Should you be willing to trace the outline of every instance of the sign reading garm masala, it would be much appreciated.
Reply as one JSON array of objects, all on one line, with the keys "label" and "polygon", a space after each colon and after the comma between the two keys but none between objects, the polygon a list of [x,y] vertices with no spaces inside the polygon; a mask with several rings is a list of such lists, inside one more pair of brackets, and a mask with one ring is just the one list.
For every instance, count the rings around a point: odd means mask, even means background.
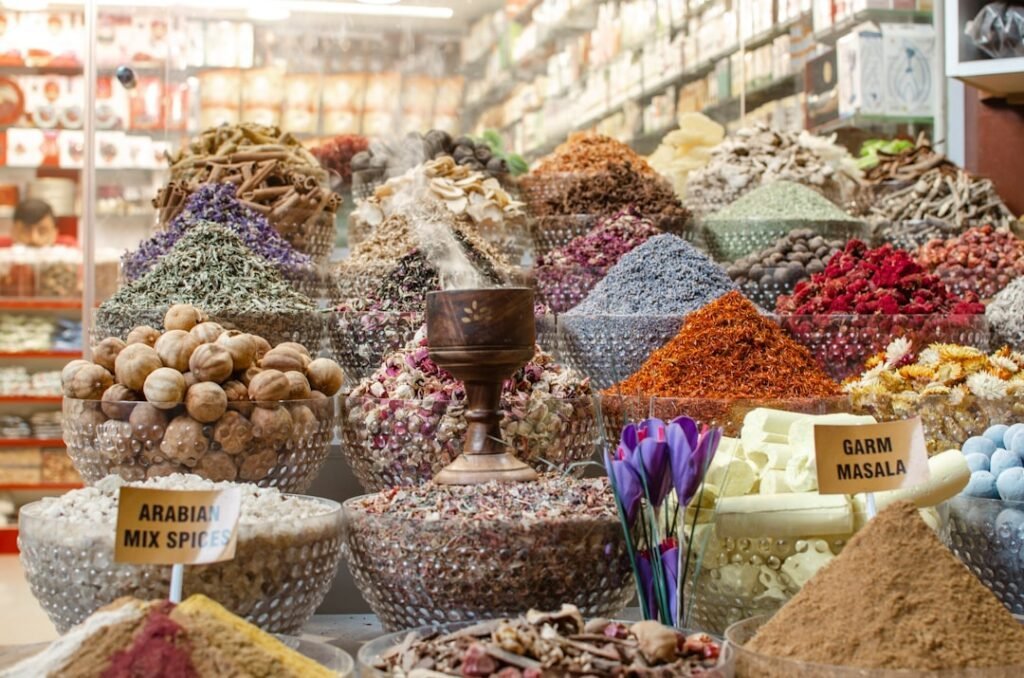
[{"label": "sign reading garm masala", "polygon": [[852,494],[890,490],[917,485],[928,480],[929,472],[927,452],[921,420],[916,417],[908,420],[858,425],[815,425],[814,430],[818,485],[820,494]]},{"label": "sign reading garm masala", "polygon": [[115,561],[139,564],[194,564],[224,561],[234,558],[237,540],[237,528],[240,511],[240,487],[218,490],[184,491],[130,487],[121,487],[119,496],[115,556]]}]

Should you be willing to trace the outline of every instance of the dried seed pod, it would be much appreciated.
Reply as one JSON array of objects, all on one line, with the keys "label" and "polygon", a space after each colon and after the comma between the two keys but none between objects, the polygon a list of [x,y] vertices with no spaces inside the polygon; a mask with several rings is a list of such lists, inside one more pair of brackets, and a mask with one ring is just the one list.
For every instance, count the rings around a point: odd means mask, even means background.
[{"label": "dried seed pod", "polygon": [[259,481],[266,477],[277,464],[278,458],[277,452],[273,449],[266,449],[246,457],[241,463],[238,476],[240,480],[251,482]]},{"label": "dried seed pod", "polygon": [[266,369],[253,377],[248,386],[249,399],[255,402],[261,407],[276,408],[276,401],[287,400],[291,389],[291,383],[284,373],[275,369]]},{"label": "dried seed pod", "polygon": [[235,411],[228,411],[218,420],[213,429],[213,439],[220,445],[224,452],[234,455],[243,452],[253,439],[253,425],[246,417]]},{"label": "dried seed pod", "polygon": [[104,414],[113,419],[127,421],[135,407],[133,403],[143,400],[138,394],[122,384],[115,383],[104,391],[101,398],[101,408]]},{"label": "dried seed pod", "polygon": [[75,374],[81,369],[92,364],[89,360],[77,359],[69,362],[62,368],[61,375],[61,382],[63,395],[71,397],[71,382]]},{"label": "dried seed pod", "polygon": [[649,664],[668,663],[675,659],[678,640],[678,634],[671,628],[663,625],[656,621],[649,620],[636,623],[631,628],[632,633],[637,639],[640,652]]},{"label": "dried seed pod", "polygon": [[191,387],[200,382],[191,371],[185,371],[182,376],[185,380],[186,386],[186,390]]},{"label": "dried seed pod", "polygon": [[144,343],[129,343],[118,355],[115,362],[115,374],[118,382],[137,392],[142,392],[147,377],[155,370],[164,366],[154,347]]},{"label": "dried seed pod", "polygon": [[103,394],[113,383],[113,377],[108,371],[99,365],[89,364],[76,370],[67,388],[71,397],[86,400],[99,400]]},{"label": "dried seed pod", "polygon": [[291,371],[284,373],[290,384],[289,392],[287,398],[288,400],[300,400],[309,399],[311,392],[310,384],[307,379],[302,373],[295,371]]},{"label": "dried seed pod", "polygon": [[319,358],[309,363],[306,369],[306,374],[312,388],[323,393],[327,396],[332,396],[340,390],[344,377],[341,367],[333,360],[326,358]]},{"label": "dried seed pod", "polygon": [[177,463],[169,462],[161,462],[149,466],[145,471],[145,478],[149,479],[169,476],[178,473],[188,473],[190,470]]},{"label": "dried seed pod", "polygon": [[233,459],[223,452],[210,452],[201,458],[194,468],[193,472],[199,475],[215,482],[226,481],[232,481],[237,477],[238,469]]},{"label": "dried seed pod", "polygon": [[263,371],[262,368],[256,367],[251,367],[246,370],[237,376],[237,380],[239,381],[248,387],[254,377]]},{"label": "dried seed pod", "polygon": [[265,443],[275,445],[280,444],[289,439],[292,431],[292,418],[286,407],[281,406],[274,408],[256,407],[251,416],[254,437]]},{"label": "dried seed pod", "polygon": [[228,409],[236,411],[246,416],[250,415],[255,405],[249,401],[248,387],[240,381],[233,380],[226,382],[222,385],[228,400]]},{"label": "dried seed pod", "polygon": [[158,442],[163,439],[168,423],[168,417],[166,413],[148,403],[142,402],[133,406],[128,420],[132,428],[132,434],[135,439],[146,442]]},{"label": "dried seed pod", "polygon": [[317,433],[319,426],[318,421],[312,410],[307,405],[294,405],[289,408],[293,423],[293,436],[300,439],[304,439],[312,436]]},{"label": "dried seed pod", "polygon": [[169,331],[174,330],[181,330],[187,332],[200,323],[204,322],[206,318],[205,314],[190,304],[175,304],[169,308],[164,318],[164,328]]},{"label": "dried seed pod", "polygon": [[102,456],[108,461],[116,463],[122,463],[130,461],[135,455],[132,443],[131,434],[131,427],[128,422],[112,419],[103,423],[97,430],[97,447]]},{"label": "dried seed pod", "polygon": [[116,357],[127,344],[122,340],[116,337],[108,337],[102,341],[93,348],[93,361],[107,370],[112,373],[114,372]]},{"label": "dried seed pod", "polygon": [[303,345],[297,342],[282,342],[273,347],[276,349],[284,348],[293,350],[311,359],[311,356],[307,348]]},{"label": "dried seed pod", "polygon": [[191,355],[189,363],[190,370],[199,381],[211,381],[219,384],[225,381],[231,376],[233,363],[230,353],[222,346],[210,343],[203,343]]},{"label": "dried seed pod", "polygon": [[145,381],[143,391],[149,403],[160,409],[172,409],[178,405],[185,396],[186,384],[182,373],[170,367],[161,367],[149,374]]},{"label": "dried seed pod", "polygon": [[152,347],[160,336],[159,331],[150,326],[139,326],[130,331],[126,339],[126,345],[143,344]]},{"label": "dried seed pod", "polygon": [[276,347],[265,354],[259,362],[259,366],[264,369],[271,369],[278,370],[282,372],[293,371],[303,372],[309,361],[308,357],[291,348],[283,347]]},{"label": "dried seed pod", "polygon": [[209,442],[203,434],[203,425],[187,415],[176,416],[168,425],[160,445],[160,450],[168,460],[172,460],[193,468],[209,449]]},{"label": "dried seed pod", "polygon": [[189,415],[200,422],[209,423],[215,422],[226,412],[228,400],[225,392],[218,384],[211,382],[200,382],[189,389],[185,399],[185,404]]},{"label": "dried seed pod", "polygon": [[218,337],[224,332],[224,328],[218,323],[210,321],[206,321],[198,324],[191,328],[189,332],[202,343],[210,343],[215,342]]},{"label": "dried seed pod", "polygon": [[256,359],[259,360],[272,348],[268,341],[262,337],[257,335],[250,335],[252,338],[256,346]]},{"label": "dried seed pod", "polygon": [[157,340],[154,347],[165,366],[183,372],[188,371],[189,360],[193,352],[200,346],[201,342],[187,331],[182,329],[174,329],[166,332]]},{"label": "dried seed pod", "polygon": [[239,333],[223,332],[215,342],[227,349],[232,357],[234,371],[242,371],[252,366],[256,360],[257,345],[250,335]]}]

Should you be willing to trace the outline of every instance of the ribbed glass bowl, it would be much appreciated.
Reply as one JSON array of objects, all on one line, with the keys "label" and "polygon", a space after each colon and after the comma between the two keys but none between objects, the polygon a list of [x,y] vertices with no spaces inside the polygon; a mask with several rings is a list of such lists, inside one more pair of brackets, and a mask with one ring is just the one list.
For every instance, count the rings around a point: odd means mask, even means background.
[{"label": "ribbed glass bowl", "polygon": [[[325,513],[297,520],[284,516],[258,523],[239,523],[235,559],[223,562],[185,567],[183,594],[201,593],[219,602],[231,612],[272,633],[295,633],[310,619],[332,586],[342,554],[342,507],[334,501],[302,496],[302,500],[321,504]],[[114,562],[115,524],[47,518],[41,501],[22,506],[19,515],[19,537],[20,559],[33,594],[61,634],[100,608],[125,595],[145,599],[167,598],[170,584],[171,566],[126,564]]]},{"label": "ribbed glass bowl", "polygon": [[1015,614],[1024,616],[1024,502],[1008,501],[959,495],[947,501],[948,520],[941,534],[944,542],[985,585]]},{"label": "ribbed glass bowl", "polygon": [[607,274],[608,268],[588,266],[565,266],[545,265],[534,268],[534,277],[537,299],[545,304],[556,313],[565,313],[581,302],[599,281]]},{"label": "ribbed glass bowl", "polygon": [[734,261],[752,253],[761,251],[771,246],[794,230],[808,229],[828,240],[867,239],[869,232],[865,223],[857,220],[841,221],[829,220],[751,219],[720,220],[709,217],[702,220],[700,227],[707,251],[718,261],[729,262]]},{"label": "ribbed glass bowl", "polygon": [[799,676],[819,678],[1017,678],[1024,674],[1024,666],[983,668],[969,668],[932,671],[901,669],[872,669],[818,664],[769,656],[744,647],[772,615],[760,615],[734,624],[725,633],[726,641],[735,654],[737,678],[793,678]]},{"label": "ribbed glass bowl", "polygon": [[[477,621],[462,622],[427,625],[415,629],[399,631],[381,636],[361,646],[357,654],[358,667],[362,678],[392,678],[396,676],[407,676],[408,673],[397,673],[376,668],[382,655],[405,641],[412,634],[413,642],[431,635],[452,633],[480,622]],[[722,643],[720,637],[714,639],[721,644],[721,652],[717,666],[698,674],[704,678],[732,678],[735,674],[735,654],[728,645]],[[688,635],[694,631],[684,630],[679,631]]]},{"label": "ribbed glass bowl", "polygon": [[534,217],[529,224],[529,233],[533,244],[534,254],[538,257],[565,246],[576,237],[588,234],[596,225],[600,215],[586,214],[577,215],[551,215]]},{"label": "ribbed glass bowl", "polygon": [[[160,410],[145,402],[81,400],[64,397],[63,402],[63,431],[68,453],[76,469],[88,485],[113,473],[132,481],[177,473],[192,473],[211,480],[251,482],[263,487],[276,487],[284,491],[302,492],[307,489],[326,460],[338,417],[338,397],[303,400],[260,402],[245,401],[230,403],[228,413],[216,422],[203,424],[193,421],[180,435],[177,428],[171,428],[172,437],[167,437],[168,423],[180,416],[187,416],[183,404]],[[273,419],[252,418],[257,409],[274,411]],[[231,421],[231,428],[218,424]]]},{"label": "ribbed glass bowl", "polygon": [[798,315],[778,314],[773,317],[794,339],[808,348],[828,374],[839,381],[862,373],[866,360],[885,349],[892,340],[903,337],[911,341],[917,351],[932,343],[949,343],[970,346],[984,350],[989,349],[989,329],[984,315],[881,315],[834,314],[828,315]]},{"label": "ribbed glass bowl", "polygon": [[683,324],[684,316],[600,315],[585,315],[571,313],[559,315],[557,322],[560,360],[589,377],[596,388],[607,388],[635,373],[652,353],[676,335]]},{"label": "ribbed glass bowl", "polygon": [[368,376],[381,365],[388,354],[406,345],[425,323],[425,312],[365,311],[335,311],[330,315],[329,333],[332,358],[340,364],[349,381],[358,381]]},{"label": "ribbed glass bowl", "polygon": [[366,496],[344,502],[346,555],[349,568],[359,590],[387,631],[448,622],[477,620],[520,615],[531,609],[556,610],[564,603],[575,604],[586,617],[612,617],[621,611],[633,596],[633,581],[620,522],[617,517],[588,518],[566,515],[527,522],[464,517],[415,520],[384,513],[369,513],[360,504]]},{"label": "ribbed glass bowl", "polygon": [[[430,480],[462,452],[466,432],[465,404],[436,399],[392,399],[361,395],[343,397],[341,416],[342,452],[364,490],[374,492],[396,486],[420,485]],[[600,435],[594,397],[562,398],[538,391],[524,410],[502,410],[502,438],[517,457],[539,471],[568,470],[573,463],[593,458]]]}]

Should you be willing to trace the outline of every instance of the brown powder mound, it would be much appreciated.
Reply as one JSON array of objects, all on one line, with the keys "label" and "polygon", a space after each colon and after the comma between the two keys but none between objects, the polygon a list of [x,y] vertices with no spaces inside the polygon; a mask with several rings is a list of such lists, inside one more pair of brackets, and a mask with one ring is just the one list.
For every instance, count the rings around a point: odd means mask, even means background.
[{"label": "brown powder mound", "polygon": [[531,173],[531,176],[557,174],[596,173],[607,171],[611,165],[621,163],[627,164],[638,172],[647,176],[654,176],[656,172],[645,159],[634,151],[626,144],[611,137],[591,132],[577,132],[572,134],[549,155],[542,159]]},{"label": "brown powder mound", "polygon": [[840,555],[814,577],[747,644],[748,649],[767,655],[823,664],[871,668],[936,670],[949,668],[1019,666],[1024,676],[1024,629],[978,579],[943,545],[909,502],[899,502],[884,509],[848,543]]},{"label": "brown powder mound", "polygon": [[741,398],[763,399],[827,397],[841,395],[840,387],[822,371],[809,351],[791,338],[773,321],[760,315],[756,307],[739,292],[732,291],[689,315],[679,332],[671,341],[653,353],[635,374],[604,392],[610,395],[618,394],[684,398],[730,399]]},{"label": "brown powder mound", "polygon": [[145,616],[136,619],[104,627],[89,637],[87,642],[81,644],[64,667],[53,674],[66,678],[90,678],[101,675],[109,668],[113,654],[122,648],[131,645],[133,637],[145,621]]}]

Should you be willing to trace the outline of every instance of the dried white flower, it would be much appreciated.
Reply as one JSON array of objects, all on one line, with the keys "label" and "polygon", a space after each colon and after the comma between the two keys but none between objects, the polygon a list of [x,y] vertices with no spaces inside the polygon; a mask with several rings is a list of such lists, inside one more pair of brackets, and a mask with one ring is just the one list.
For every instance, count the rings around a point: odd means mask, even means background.
[{"label": "dried white flower", "polygon": [[967,388],[977,397],[990,400],[1004,398],[1007,394],[1007,385],[1004,381],[993,375],[986,372],[978,372],[968,376],[966,382]]}]

